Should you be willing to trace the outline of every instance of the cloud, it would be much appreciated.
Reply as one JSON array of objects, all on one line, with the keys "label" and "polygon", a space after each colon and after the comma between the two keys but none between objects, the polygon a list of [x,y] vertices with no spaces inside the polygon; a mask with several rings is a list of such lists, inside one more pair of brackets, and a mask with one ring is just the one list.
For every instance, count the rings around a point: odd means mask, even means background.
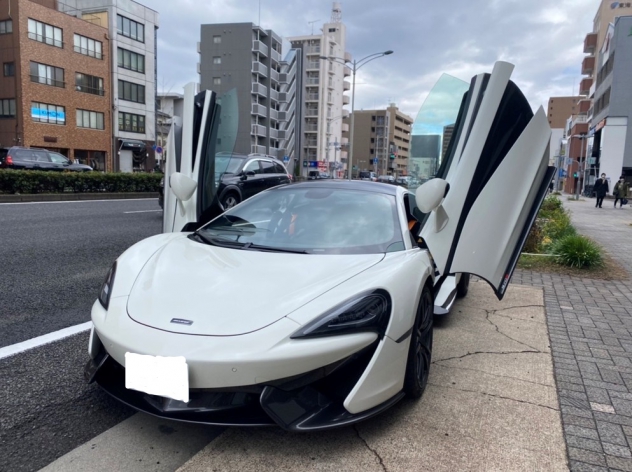
[{"label": "cloud", "polygon": [[[558,0],[553,4],[548,0],[458,0],[438,2],[434,0],[348,0],[343,3],[343,20],[347,29],[347,49],[357,60],[375,52],[392,49],[394,54],[376,60],[357,71],[356,109],[382,107],[393,101],[406,113],[415,116],[432,86],[444,72],[469,82],[474,74],[491,71],[495,60],[506,60],[516,65],[512,79],[521,87],[534,109],[547,103],[549,96],[577,94],[585,33],[592,31],[592,20],[600,2],[596,0]],[[320,20],[313,24],[315,34],[330,18],[332,2],[320,0],[287,0],[281,4],[271,0],[214,0],[203,2],[188,0],[173,1],[153,0],[151,7],[160,12],[160,28],[158,32],[158,88],[168,85],[172,91],[179,91],[187,82],[199,80],[195,64],[200,60],[197,51],[201,24],[233,22],[253,22],[284,37],[312,34],[312,20]]]}]

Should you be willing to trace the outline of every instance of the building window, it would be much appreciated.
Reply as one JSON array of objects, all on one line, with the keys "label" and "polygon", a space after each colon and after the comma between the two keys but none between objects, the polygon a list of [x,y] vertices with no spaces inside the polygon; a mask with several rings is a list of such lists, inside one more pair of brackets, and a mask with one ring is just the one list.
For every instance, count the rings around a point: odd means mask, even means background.
[{"label": "building window", "polygon": [[76,114],[77,127],[82,128],[87,128],[100,130],[104,130],[104,113],[97,112],[85,110],[77,109]]},{"label": "building window", "polygon": [[28,37],[31,39],[61,48],[63,48],[63,36],[62,29],[57,27],[40,22],[32,19],[28,19]]},{"label": "building window", "polygon": [[0,99],[0,118],[14,118],[16,115],[16,103],[15,99]]},{"label": "building window", "polygon": [[145,56],[122,48],[118,48],[118,66],[127,69],[141,73],[145,73]]},{"label": "building window", "polygon": [[11,19],[7,20],[0,21],[0,34],[8,34],[12,33],[13,29],[12,28],[12,20]]},{"label": "building window", "polygon": [[145,102],[145,86],[121,80],[118,80],[118,95],[119,99],[144,104]]},{"label": "building window", "polygon": [[74,51],[78,53],[99,59],[102,59],[102,42],[77,34],[74,34]]},{"label": "building window", "polygon": [[38,122],[62,125],[65,125],[65,107],[55,105],[36,102],[32,102],[31,109],[31,114],[33,121]]},{"label": "building window", "polygon": [[118,116],[119,118],[119,130],[124,131],[136,133],[145,133],[145,116],[139,115],[123,112],[119,112]]},{"label": "building window", "polygon": [[5,77],[15,76],[15,63],[13,62],[3,63],[3,73]]},{"label": "building window", "polygon": [[104,83],[102,78],[81,73],[75,73],[75,80],[76,90],[80,92],[93,94],[103,96],[104,94]]},{"label": "building window", "polygon": [[221,78],[219,77],[213,77],[213,85],[221,85]]},{"label": "building window", "polygon": [[121,35],[135,40],[144,43],[144,25],[135,21],[120,15],[117,15],[117,32]]},{"label": "building window", "polygon": [[213,64],[221,64],[221,57],[217,56],[213,57]]},{"label": "building window", "polygon": [[65,87],[64,78],[64,69],[30,61],[30,77],[32,82],[63,88]]},{"label": "building window", "polygon": [[213,43],[217,44],[221,43],[221,39],[222,39],[220,35],[214,35],[213,38]]}]

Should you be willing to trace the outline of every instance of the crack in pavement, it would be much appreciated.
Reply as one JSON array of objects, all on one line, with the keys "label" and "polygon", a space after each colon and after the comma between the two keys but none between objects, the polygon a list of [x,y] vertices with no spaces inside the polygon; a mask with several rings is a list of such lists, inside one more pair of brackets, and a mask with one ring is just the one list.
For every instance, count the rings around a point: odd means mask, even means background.
[{"label": "crack in pavement", "polygon": [[378,459],[379,463],[382,468],[384,472],[388,472],[388,470],[385,465],[382,458],[377,451],[370,447],[366,440],[363,438],[359,431],[357,427],[357,425],[353,425],[353,429],[354,429],[358,437],[364,444],[368,450],[372,452],[374,456]]},{"label": "crack in pavement", "polygon": [[481,351],[469,352],[465,354],[460,356],[456,356],[442,359],[437,359],[431,363],[433,364],[444,361],[456,359],[461,359],[472,355],[483,354],[491,354],[504,355],[513,354],[532,353],[545,354],[541,351],[537,350],[525,350],[521,351]]},{"label": "crack in pavement", "polygon": [[435,384],[429,382],[428,384],[439,388],[459,390],[460,391],[471,393],[475,393],[496,398],[503,399],[516,402],[544,408],[554,411],[558,412],[561,411],[557,408],[530,402],[509,397],[505,397],[503,396],[475,390],[471,390],[459,388],[454,386],[446,386]]},{"label": "crack in pavement", "polygon": [[528,347],[532,349],[538,349],[535,347],[530,345],[516,339],[515,339],[501,331],[499,327],[488,317],[491,315],[495,315],[497,310],[487,311],[486,309],[486,320],[495,327],[496,331],[497,332],[503,336],[504,336],[509,339],[522,345]]},{"label": "crack in pavement", "polygon": [[[528,383],[535,385],[542,386],[550,388],[555,388],[555,385],[550,385],[532,381],[510,376],[498,374],[494,374],[489,372],[477,369],[459,366],[460,365],[455,365],[437,364],[438,366],[448,368],[464,370],[467,370],[475,372],[487,374],[496,377],[506,378],[514,381],[518,381]],[[440,360],[436,362],[441,362]]]}]

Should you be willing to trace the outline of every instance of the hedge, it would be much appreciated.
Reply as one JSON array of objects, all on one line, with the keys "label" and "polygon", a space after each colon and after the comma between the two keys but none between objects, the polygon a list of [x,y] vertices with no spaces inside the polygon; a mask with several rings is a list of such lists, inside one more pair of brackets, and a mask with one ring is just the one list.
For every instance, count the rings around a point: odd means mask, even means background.
[{"label": "hedge", "polygon": [[61,193],[68,192],[76,193],[111,192],[154,192],[158,191],[163,174],[157,173],[117,173],[83,172],[28,171],[20,170],[0,169],[0,193],[11,194]]}]

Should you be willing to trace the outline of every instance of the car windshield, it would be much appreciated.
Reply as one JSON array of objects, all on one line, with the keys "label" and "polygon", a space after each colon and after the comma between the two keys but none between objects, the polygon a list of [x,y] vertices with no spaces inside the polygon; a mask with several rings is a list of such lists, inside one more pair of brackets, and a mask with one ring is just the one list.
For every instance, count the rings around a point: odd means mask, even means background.
[{"label": "car windshield", "polygon": [[314,254],[372,254],[405,250],[394,196],[385,194],[340,188],[332,186],[319,187],[290,186],[263,192],[228,211],[199,230],[200,235],[208,242],[221,246],[249,249],[273,250]]}]

